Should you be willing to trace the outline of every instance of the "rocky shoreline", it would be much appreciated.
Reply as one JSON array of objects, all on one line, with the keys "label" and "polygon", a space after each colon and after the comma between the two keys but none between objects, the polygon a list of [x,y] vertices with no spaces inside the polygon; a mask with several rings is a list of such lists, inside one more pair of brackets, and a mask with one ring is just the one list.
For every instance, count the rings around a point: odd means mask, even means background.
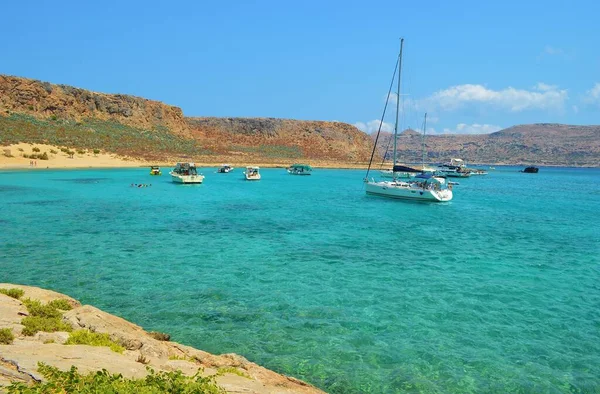
[{"label": "rocky shoreline", "polygon": [[[31,384],[45,380],[38,370],[38,363],[44,363],[64,371],[75,365],[82,374],[104,369],[115,374],[122,374],[124,378],[142,378],[149,374],[147,366],[156,371],[181,371],[184,375],[192,376],[200,370],[202,376],[214,376],[217,385],[227,393],[324,393],[317,388],[297,379],[279,374],[255,364],[236,354],[215,355],[165,339],[147,332],[141,327],[89,305],[84,305],[69,296],[52,291],[30,286],[0,283],[0,290],[19,289],[24,293],[19,299],[0,293],[0,330],[10,331],[14,337],[9,344],[0,344],[0,393],[5,391],[7,386],[14,382]],[[26,303],[27,299],[36,300],[45,305],[56,300],[66,301],[72,308],[62,314],[61,321],[75,330],[88,330],[94,333],[107,334],[111,340],[126,349],[120,354],[105,346],[75,345],[65,345],[70,336],[69,331],[38,332],[33,335],[25,335],[22,320],[30,315]]]}]

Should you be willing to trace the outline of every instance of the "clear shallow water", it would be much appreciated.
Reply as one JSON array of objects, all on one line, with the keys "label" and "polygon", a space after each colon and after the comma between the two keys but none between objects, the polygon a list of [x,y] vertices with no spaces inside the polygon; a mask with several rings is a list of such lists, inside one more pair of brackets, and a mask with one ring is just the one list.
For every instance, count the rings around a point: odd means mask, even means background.
[{"label": "clear shallow water", "polygon": [[[365,171],[316,169],[311,177],[289,176],[281,169],[263,169],[261,182],[244,182],[240,168],[227,175],[205,168],[206,184],[195,186],[173,185],[168,176],[150,177],[145,169],[0,172],[0,281],[28,284],[60,291],[153,330],[172,333],[173,339],[215,353],[235,352],[271,369],[302,378],[328,391],[344,393],[363,392],[600,392],[600,230],[596,217],[600,199],[600,169],[542,168],[539,174],[518,174],[517,168],[499,167],[487,176],[461,180],[452,203],[436,204],[401,202],[365,196],[361,181]],[[130,188],[130,183],[153,183],[151,188]]]}]

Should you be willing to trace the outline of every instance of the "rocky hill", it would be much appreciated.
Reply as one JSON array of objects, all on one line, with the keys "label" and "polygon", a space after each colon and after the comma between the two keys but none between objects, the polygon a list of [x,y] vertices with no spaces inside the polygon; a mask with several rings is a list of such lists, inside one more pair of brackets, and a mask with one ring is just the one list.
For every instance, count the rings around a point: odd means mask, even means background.
[{"label": "rocky hill", "polygon": [[150,160],[174,161],[180,159],[192,159],[200,162],[269,163],[273,164],[307,160],[335,165],[362,164],[368,160],[372,149],[372,140],[353,126],[338,122],[300,121],[283,119],[185,118],[180,108],[154,101],[127,95],[98,93],[63,85],[57,85],[30,79],[0,75],[0,146],[21,142],[40,143],[79,149],[101,149],[108,152]]},{"label": "rocky hill", "polygon": [[295,160],[328,160],[342,162],[365,162],[369,160],[372,148],[372,142],[368,136],[353,126],[341,122],[309,121],[268,118],[225,118],[200,117],[186,119],[192,130],[192,135],[203,143],[211,151],[230,156],[245,156],[257,158],[287,158]]},{"label": "rocky hill", "polygon": [[[426,161],[435,163],[447,161],[453,157],[462,158],[469,163],[520,164],[577,166],[600,166],[600,126],[576,126],[556,124],[532,124],[514,126],[491,134],[473,135],[427,135],[425,141]],[[413,130],[406,130],[398,137],[398,157],[401,162],[421,162],[423,136]],[[378,145],[379,152],[383,155],[388,147],[386,157],[391,158],[392,146],[390,133],[381,136]]]},{"label": "rocky hill", "polygon": [[[97,93],[64,85],[57,85],[30,79],[0,75],[0,146],[23,142],[61,146],[76,149],[99,149],[105,152],[144,159],[170,162],[189,159],[204,163],[230,162],[237,165],[250,164],[288,165],[291,161],[306,161],[314,165],[347,167],[364,165],[369,159],[373,144],[371,137],[351,125],[339,122],[307,121],[267,118],[231,118],[185,117],[180,108],[129,95]],[[600,126],[573,126],[554,124],[536,124],[516,126],[488,135],[435,135],[426,137],[427,162],[443,162],[452,157],[460,157],[471,163],[600,166]],[[421,162],[422,136],[411,130],[402,133],[397,142],[400,162]],[[387,157],[391,157],[390,134],[383,134],[378,144],[379,154],[383,155],[389,145]]]}]

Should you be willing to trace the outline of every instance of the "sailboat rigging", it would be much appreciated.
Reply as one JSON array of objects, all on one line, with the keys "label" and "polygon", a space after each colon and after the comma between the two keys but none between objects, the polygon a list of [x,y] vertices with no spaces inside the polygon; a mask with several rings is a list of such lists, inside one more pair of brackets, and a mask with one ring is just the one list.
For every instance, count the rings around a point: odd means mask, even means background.
[{"label": "sailboat rigging", "polygon": [[[398,73],[396,112],[396,117],[394,131],[393,167],[392,170],[393,181],[377,181],[368,179],[369,173],[379,137],[388,102],[386,101],[382,118],[365,178],[365,189],[367,194],[390,198],[437,202],[450,201],[453,196],[452,190],[448,186],[444,177],[436,176],[432,174],[423,172],[406,181],[401,181],[397,179],[396,173],[407,172],[417,172],[415,169],[397,164],[397,147],[398,125],[399,108],[401,81],[402,59],[404,39],[401,39],[400,50],[390,89],[391,90],[397,69]],[[424,160],[424,149],[423,151],[423,162]],[[388,100],[390,95],[388,91]]]}]

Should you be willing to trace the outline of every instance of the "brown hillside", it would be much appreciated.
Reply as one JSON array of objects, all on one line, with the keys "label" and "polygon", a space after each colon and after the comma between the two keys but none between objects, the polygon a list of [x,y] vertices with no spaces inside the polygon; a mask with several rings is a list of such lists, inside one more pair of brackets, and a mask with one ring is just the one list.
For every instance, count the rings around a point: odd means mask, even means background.
[{"label": "brown hillside", "polygon": [[[427,135],[425,139],[426,153],[426,162],[442,162],[454,157],[462,158],[471,163],[520,164],[578,166],[600,166],[600,126],[575,126],[556,124],[534,124],[514,126],[491,134],[473,135]],[[401,162],[420,162],[422,138],[420,134],[411,131],[401,133],[398,138],[398,157]],[[392,135],[381,135],[378,150],[383,154]],[[386,157],[391,158],[392,143]]]},{"label": "brown hillside", "polygon": [[98,93],[65,85],[56,85],[41,81],[17,77],[0,75],[0,108],[4,114],[11,113],[18,113],[31,115],[37,118],[56,118],[79,121],[88,118],[117,121],[125,125],[148,130],[158,127],[165,127],[175,133],[187,133],[187,126],[180,108],[164,104],[160,102],[127,95]]},{"label": "brown hillside", "polygon": [[85,149],[99,149],[124,155],[153,160],[192,159],[203,162],[217,162],[222,161],[268,163],[288,163],[292,160],[306,160],[325,165],[345,165],[368,161],[373,144],[369,137],[351,125],[338,122],[301,121],[280,119],[206,118],[185,118],[180,108],[147,99],[126,95],[97,93],[64,85],[57,85],[30,79],[0,75],[0,145],[22,142],[39,143]]},{"label": "brown hillside", "polygon": [[270,118],[221,118],[203,117],[201,118],[187,118],[194,137],[203,142],[204,146],[215,152],[228,155],[242,155],[250,157],[262,156],[272,158],[306,159],[327,160],[345,162],[365,162],[369,160],[372,148],[372,142],[368,136],[355,127],[345,123],[320,121],[306,121]]}]

